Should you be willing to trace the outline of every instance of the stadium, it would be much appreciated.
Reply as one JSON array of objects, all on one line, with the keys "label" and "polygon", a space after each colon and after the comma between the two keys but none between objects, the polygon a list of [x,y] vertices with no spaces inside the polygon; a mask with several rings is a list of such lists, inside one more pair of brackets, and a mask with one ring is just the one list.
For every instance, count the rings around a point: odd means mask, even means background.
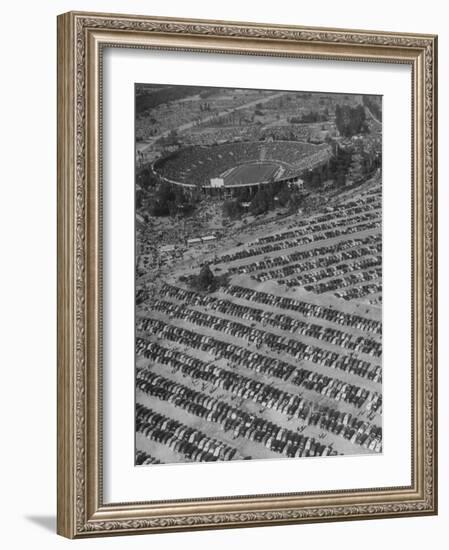
[{"label": "stadium", "polygon": [[161,180],[188,188],[201,186],[203,190],[211,192],[225,188],[229,190],[245,187],[255,187],[272,182],[297,182],[304,172],[327,162],[331,155],[331,148],[327,145],[315,145],[310,143],[295,141],[274,141],[270,142],[235,142],[204,146],[188,146],[155,161],[153,165],[153,171]]},{"label": "stadium", "polygon": [[383,394],[382,349],[382,218],[381,123],[369,115],[362,96],[207,88],[186,98],[186,90],[174,87],[161,94],[157,86],[145,95],[138,129],[147,127],[139,144],[147,152],[139,157],[136,205],[135,391],[135,466],[236,460],[287,459],[382,453]]}]

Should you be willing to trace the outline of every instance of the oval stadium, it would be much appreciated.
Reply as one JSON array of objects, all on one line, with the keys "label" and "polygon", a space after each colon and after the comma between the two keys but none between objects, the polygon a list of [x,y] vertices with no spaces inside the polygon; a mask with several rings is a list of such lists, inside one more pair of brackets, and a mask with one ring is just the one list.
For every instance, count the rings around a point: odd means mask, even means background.
[{"label": "oval stadium", "polygon": [[153,171],[164,181],[191,188],[200,186],[204,189],[253,187],[272,182],[291,181],[297,181],[303,172],[328,161],[331,153],[331,148],[327,145],[315,145],[310,143],[294,141],[277,141],[267,142],[236,142],[205,146],[188,146],[154,162]]}]

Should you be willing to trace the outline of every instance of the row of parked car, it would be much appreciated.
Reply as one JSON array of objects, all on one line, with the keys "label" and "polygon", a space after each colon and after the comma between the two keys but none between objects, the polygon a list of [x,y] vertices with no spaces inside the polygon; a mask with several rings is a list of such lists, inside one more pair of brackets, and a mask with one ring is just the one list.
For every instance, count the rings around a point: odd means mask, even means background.
[{"label": "row of parked car", "polygon": [[138,449],[136,450],[135,463],[137,465],[162,464],[160,463],[162,462],[153,456],[141,450]]},{"label": "row of parked car", "polygon": [[[345,300],[350,300],[359,299],[369,295],[374,295],[382,292],[382,283],[371,283],[359,287],[355,287],[344,290],[339,291],[335,293],[336,296]],[[379,304],[382,300],[381,296],[374,300],[370,300],[370,303],[375,304]]]},{"label": "row of parked car", "polygon": [[295,239],[282,241],[270,244],[258,245],[248,245],[234,252],[216,256],[212,262],[216,264],[228,263],[245,259],[252,257],[281,251],[287,249],[294,248],[328,239],[337,238],[368,230],[373,230],[380,227],[381,222],[379,217],[372,221],[360,223],[342,228],[338,229],[330,229],[325,231],[309,234]]},{"label": "row of parked car", "polygon": [[298,277],[296,280],[298,284],[303,284],[302,275],[298,276],[298,273],[303,274],[307,277],[310,271],[321,269],[328,269],[344,262],[353,262],[371,256],[378,256],[382,251],[382,243],[380,238],[374,243],[367,246],[361,246],[359,240],[354,241],[355,246],[351,247],[347,247],[343,250],[336,252],[336,248],[328,247],[327,252],[324,256],[315,256],[307,261],[295,262],[286,264],[283,257],[272,258],[272,263],[277,266],[281,266],[274,269],[270,269],[252,274],[252,278],[259,281],[275,279],[279,281],[286,277],[295,275]]},{"label": "row of parked car", "polygon": [[301,235],[300,231],[305,227],[308,231],[313,230],[314,225],[330,222],[338,221],[340,225],[344,225],[344,221],[350,219],[351,216],[363,215],[378,210],[381,206],[380,197],[368,197],[365,199],[361,199],[362,204],[357,205],[352,201],[332,208],[332,212],[317,215],[317,216],[296,220],[287,231],[284,231],[258,238],[255,242],[257,244],[264,244],[289,239]]},{"label": "row of parked car", "polygon": [[[145,319],[138,329],[151,333],[159,338],[207,352],[217,359],[223,358],[237,366],[243,366],[248,369],[278,378],[285,381],[289,379],[293,373],[297,373],[297,385],[315,384],[320,392],[328,387],[333,387],[332,382],[334,378],[317,373],[301,367],[296,367],[279,359],[275,359],[236,345],[221,341],[212,337],[198,334],[187,329],[172,326],[158,320],[150,319]],[[345,390],[349,391],[344,399],[360,408],[369,401],[372,395],[379,395],[375,392],[366,390],[362,391],[361,387],[355,384],[348,384],[342,391],[342,397]],[[141,348],[146,342],[139,337],[136,344],[137,353],[141,353]],[[357,395],[357,400],[352,396]]]},{"label": "row of parked car", "polygon": [[[357,273],[352,273],[348,276],[335,278],[327,281],[305,286],[305,290],[320,294],[330,292],[335,292],[345,288],[353,286],[363,282],[382,280],[382,267],[378,266],[368,270],[360,271]],[[382,285],[378,283],[380,287]]]},{"label": "row of parked car", "polygon": [[[338,453],[329,446],[322,444],[315,438],[306,436],[284,427],[280,426],[261,417],[230,405],[224,402],[155,374],[146,368],[138,371],[137,387],[149,395],[174,404],[178,407],[207,421],[217,423],[234,438],[240,437],[252,441],[260,443],[270,450],[289,457],[318,456],[325,456]],[[217,459],[221,457],[218,452]]]},{"label": "row of parked car", "polygon": [[211,438],[202,432],[188,426],[165,415],[156,412],[140,404],[136,404],[136,431],[141,433],[148,438],[167,446],[175,452],[192,461],[207,461],[228,460],[239,457],[237,450],[215,438]]},{"label": "row of parked car", "polygon": [[[248,399],[269,409],[273,409],[289,417],[302,420],[305,425],[319,425],[324,429],[351,440],[354,434],[350,430],[355,430],[362,434],[374,434],[381,437],[381,432],[374,426],[357,418],[349,413],[344,413],[330,406],[324,406],[305,398],[298,394],[283,390],[263,381],[248,377],[231,370],[201,360],[176,350],[169,349],[154,342],[145,343],[138,341],[139,353],[150,360],[150,369],[152,364],[161,365],[170,369],[171,373],[179,373],[188,380],[200,382],[203,392],[211,386],[222,389],[229,393],[232,399],[239,398]],[[303,369],[297,369],[290,381],[295,385],[315,391],[336,401],[344,400],[357,406],[357,401],[366,397],[365,390],[341,382]],[[372,396],[372,402],[381,395],[377,394]],[[326,424],[329,418],[333,419],[332,423]],[[359,440],[354,440],[355,443],[360,444]]]},{"label": "row of parked car", "polygon": [[356,214],[347,214],[346,216],[339,218],[334,215],[326,221],[311,220],[302,227],[298,226],[293,230],[275,234],[268,236],[259,238],[256,240],[248,243],[248,246],[259,246],[271,243],[294,243],[299,238],[321,232],[325,232],[342,227],[348,227],[354,224],[360,224],[364,222],[369,222],[378,219],[381,213],[377,208],[370,211],[363,211]]},{"label": "row of parked car", "polygon": [[[157,300],[152,305],[152,311],[162,313],[172,319],[182,320],[198,327],[205,328],[245,341],[248,347],[252,344],[259,350],[264,346],[272,352],[287,355],[297,361],[306,361],[320,365],[327,368],[346,371],[367,377],[370,372],[370,379],[379,379],[380,373],[380,367],[352,355],[346,355],[318,346],[306,343],[302,341],[259,329],[245,323],[237,322],[176,304],[165,300]],[[147,330],[147,319],[142,319],[138,325],[139,330]]]},{"label": "row of parked car", "polygon": [[[346,251],[355,250],[363,246],[377,246],[382,243],[380,234],[376,234],[360,238],[348,239],[342,240],[330,245],[322,246],[305,250],[296,250],[293,252],[272,257],[265,257],[261,260],[229,267],[230,274],[236,274],[240,273],[251,274],[261,271],[266,271],[275,270],[272,274],[272,278],[277,278],[289,273],[290,266],[308,261],[324,262],[322,265],[317,263],[317,267],[326,266],[326,259]],[[377,253],[374,249],[372,253]]]},{"label": "row of parked car", "polygon": [[218,298],[209,294],[201,294],[195,291],[168,284],[164,284],[157,295],[161,298],[167,298],[176,300],[183,304],[188,304],[188,307],[201,307],[247,321],[260,323],[264,326],[268,325],[298,335],[305,336],[329,343],[352,351],[365,353],[374,357],[380,357],[382,353],[382,347],[380,342],[366,336],[354,335],[347,331],[306,321],[273,311],[240,304],[232,300]]},{"label": "row of parked car", "polygon": [[381,321],[362,316],[358,314],[347,313],[329,306],[316,304],[292,298],[279,296],[274,294],[254,290],[249,288],[236,285],[231,285],[223,290],[224,294],[237,298],[283,309],[298,312],[307,317],[313,317],[347,327],[378,335],[382,335],[382,325]]}]

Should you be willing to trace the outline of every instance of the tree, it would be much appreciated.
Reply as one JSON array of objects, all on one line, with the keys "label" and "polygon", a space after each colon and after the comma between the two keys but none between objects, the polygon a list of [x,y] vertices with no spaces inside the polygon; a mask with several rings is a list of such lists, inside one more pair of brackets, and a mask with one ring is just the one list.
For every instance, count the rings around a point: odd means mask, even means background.
[{"label": "tree", "polygon": [[143,194],[141,191],[137,191],[135,195],[135,205],[137,210],[139,210],[142,208],[143,204]]},{"label": "tree", "polygon": [[365,110],[362,104],[353,108],[348,105],[341,106],[337,103],[335,113],[335,121],[338,130],[342,136],[349,137],[366,131],[367,129]]},{"label": "tree", "polygon": [[197,203],[201,201],[203,196],[203,189],[201,181],[197,181],[195,184],[194,192],[193,190],[191,197],[193,202]]},{"label": "tree", "polygon": [[352,155],[351,164],[350,164],[347,176],[350,183],[357,183],[363,180],[365,173],[365,166],[364,159],[361,153],[357,151]]},{"label": "tree", "polygon": [[184,191],[181,187],[165,183],[161,183],[158,187],[149,205],[150,214],[154,216],[161,216],[174,215],[182,210],[182,213],[187,214],[191,212],[193,208],[193,204],[188,199]]},{"label": "tree", "polygon": [[238,218],[241,214],[242,211],[239,200],[226,200],[223,204],[223,215],[228,218],[233,219]]},{"label": "tree", "polygon": [[335,186],[338,187],[344,187],[346,184],[347,175],[351,161],[352,156],[352,152],[350,150],[340,147],[336,147],[334,156],[329,163],[329,167],[328,171],[327,178],[332,178]]},{"label": "tree", "polygon": [[241,188],[237,188],[235,191],[235,195],[237,199],[241,202],[246,202],[250,201],[251,197],[251,189],[248,187],[243,187]]},{"label": "tree", "polygon": [[371,96],[363,95],[362,97],[363,103],[370,111],[376,119],[380,122],[382,121],[382,109],[381,104],[382,106],[381,99],[377,96]]},{"label": "tree", "polygon": [[268,205],[266,196],[263,187],[260,188],[255,195],[251,202],[250,207],[250,212],[254,215],[258,215],[263,213],[268,210]]},{"label": "tree", "polygon": [[198,276],[197,281],[197,285],[199,290],[203,290],[204,291],[214,289],[216,281],[215,277],[210,268],[208,264],[205,264],[201,269]]},{"label": "tree", "polygon": [[315,189],[319,189],[321,187],[322,181],[320,173],[318,169],[315,169],[312,173],[311,183],[311,187]]},{"label": "tree", "polygon": [[169,214],[171,217],[175,217],[175,216],[177,212],[178,211],[177,206],[175,201],[168,201],[167,206]]},{"label": "tree", "polygon": [[303,203],[304,195],[296,190],[294,190],[290,197],[289,202],[289,207],[292,211],[296,211]]},{"label": "tree", "polygon": [[278,200],[281,207],[287,206],[290,200],[292,192],[291,191],[288,186],[289,185],[284,185],[277,196],[278,196]]}]

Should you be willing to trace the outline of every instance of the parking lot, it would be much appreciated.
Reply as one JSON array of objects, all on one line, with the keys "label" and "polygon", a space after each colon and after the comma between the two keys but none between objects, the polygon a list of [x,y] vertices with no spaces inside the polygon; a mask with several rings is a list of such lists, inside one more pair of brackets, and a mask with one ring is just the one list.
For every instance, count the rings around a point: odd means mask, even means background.
[{"label": "parking lot", "polygon": [[[331,207],[307,216],[295,214],[283,220],[242,230],[236,239],[227,235],[210,245],[200,245],[191,250],[179,248],[177,256],[168,261],[164,279],[153,280],[152,291],[136,310],[136,354],[137,446],[140,463],[154,463],[289,457],[294,458],[382,452],[382,335],[381,312],[382,273],[381,192],[379,179],[374,179],[369,185],[334,202]],[[185,281],[185,276],[195,272],[207,262],[215,275],[229,273],[228,282],[208,293],[193,290]]]}]

